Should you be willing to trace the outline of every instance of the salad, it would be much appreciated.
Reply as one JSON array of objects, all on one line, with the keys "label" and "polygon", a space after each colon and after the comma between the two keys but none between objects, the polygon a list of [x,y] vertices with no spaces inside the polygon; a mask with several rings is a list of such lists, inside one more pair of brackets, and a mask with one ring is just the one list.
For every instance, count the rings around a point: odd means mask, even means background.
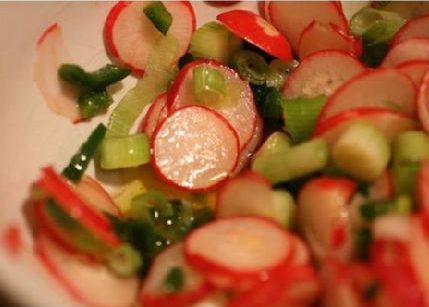
[{"label": "salad", "polygon": [[[111,63],[91,72],[73,62],[65,47],[60,23],[50,26],[37,41],[33,78],[51,112],[77,125],[105,116],[105,123],[98,124],[61,171],[45,165],[30,191],[31,226],[34,230],[34,251],[43,266],[74,299],[88,306],[112,307],[215,306],[241,307],[290,306],[429,306],[429,6],[425,3],[372,2],[347,20],[340,1],[303,2],[259,1],[259,13],[234,8],[235,1],[216,4],[231,6],[213,20],[198,27],[191,1],[164,1],[122,2],[114,3],[105,20],[103,36]],[[119,171],[127,178],[117,193],[107,193],[103,183],[85,173],[91,162],[103,173]],[[131,75],[137,81],[118,102],[112,98],[112,87]]]}]

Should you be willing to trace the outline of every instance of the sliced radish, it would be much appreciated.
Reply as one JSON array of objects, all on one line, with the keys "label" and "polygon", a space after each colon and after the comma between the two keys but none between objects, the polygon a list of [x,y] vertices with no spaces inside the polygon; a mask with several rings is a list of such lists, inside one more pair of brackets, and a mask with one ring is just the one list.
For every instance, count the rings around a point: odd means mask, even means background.
[{"label": "sliced radish", "polygon": [[199,60],[190,63],[183,68],[177,76],[168,93],[167,101],[169,112],[171,112],[186,105],[198,105],[193,96],[192,85],[192,72],[194,68],[201,66],[208,66],[219,70],[224,77],[228,87],[232,91],[231,95],[239,94],[237,100],[214,106],[209,107],[220,113],[230,123],[237,133],[239,137],[240,149],[243,149],[246,144],[251,140],[254,129],[256,123],[257,113],[253,98],[253,95],[248,83],[241,80],[236,72],[229,68],[215,61]]},{"label": "sliced radish", "polygon": [[245,168],[249,162],[253,154],[259,146],[261,144],[263,137],[263,121],[261,117],[257,114],[256,124],[254,130],[252,138],[247,144],[241,151],[237,165],[233,173],[233,176],[237,174]]},{"label": "sliced radish", "polygon": [[69,119],[73,122],[78,122],[81,118],[77,103],[77,93],[67,84],[59,79],[58,74],[58,70],[61,64],[67,63],[71,63],[72,61],[64,45],[62,30],[58,24],[54,24],[47,29],[38,40],[36,47],[36,55],[33,70],[33,78],[47,105],[50,110],[57,114],[65,117]]},{"label": "sliced radish", "polygon": [[[153,25],[143,12],[144,7],[150,3],[150,1],[135,2],[125,1],[120,1],[111,9],[105,21],[104,34],[107,49],[111,56],[121,63],[133,69],[138,75],[142,75],[146,66],[149,54],[158,38],[162,35]],[[172,16],[172,23],[169,31],[179,42],[179,58],[186,52],[190,43],[192,33],[195,29],[195,15],[191,4],[187,1],[177,1],[173,2],[165,1],[163,3],[168,11]]]},{"label": "sliced radish", "polygon": [[405,243],[393,241],[378,240],[373,245],[371,256],[373,269],[388,293],[393,298],[402,306],[410,306],[421,307],[426,306],[425,301],[425,296],[419,283],[411,262],[409,249]]},{"label": "sliced radish", "polygon": [[390,49],[386,56],[381,64],[382,67],[395,67],[403,63],[411,61],[420,60],[429,60],[429,39],[417,38],[409,39],[397,44]]},{"label": "sliced radish", "polygon": [[405,25],[404,24],[391,40],[391,46],[394,46],[400,43],[409,39],[420,38],[424,38],[429,39],[429,15],[424,15],[412,19],[408,21]]},{"label": "sliced radish", "polygon": [[259,217],[235,217],[231,218],[216,220],[192,232],[185,241],[185,255],[192,266],[202,272],[210,282],[222,289],[234,289],[245,290],[251,288],[261,281],[277,274],[286,268],[292,255],[293,244],[291,238],[285,230],[273,222]]},{"label": "sliced radish", "polygon": [[[410,249],[410,255],[412,263],[418,279],[425,292],[428,293],[429,289],[429,259],[427,256],[429,253],[429,239],[427,233],[420,216],[413,216],[411,223]],[[426,299],[429,299],[426,294]]]},{"label": "sliced radish", "polygon": [[414,116],[416,112],[415,102],[416,98],[416,89],[411,79],[395,70],[391,69],[380,69],[378,70],[366,71],[356,76],[341,86],[334,94],[329,97],[322,110],[319,116],[318,123],[322,122],[328,118],[343,112],[357,108],[375,107],[388,108],[402,113],[408,116]]},{"label": "sliced radish", "polygon": [[103,187],[94,179],[89,176],[84,175],[76,186],[75,189],[78,194],[90,205],[92,209],[96,210],[101,213],[106,212],[115,215],[119,215],[119,210],[117,206],[113,200]]},{"label": "sliced radish", "polygon": [[[308,265],[288,268],[278,275],[268,279],[260,283],[252,289],[243,292],[232,298],[227,307],[240,307],[244,306],[249,307],[259,307],[268,306],[272,307],[295,306],[308,306],[314,301],[320,288],[317,282],[317,288],[315,292],[308,289],[308,283],[316,280],[314,269]],[[307,287],[302,288],[303,284]]]},{"label": "sliced radish", "polygon": [[384,215],[374,220],[373,227],[373,235],[374,239],[381,240],[386,240],[390,241],[407,243],[409,241],[411,233],[411,221],[409,216],[403,215]]},{"label": "sliced radish", "polygon": [[346,32],[348,31],[348,23],[342,11],[334,1],[315,2],[307,1],[269,1],[268,6],[268,10],[271,22],[277,29],[287,37],[294,51],[297,51],[299,39],[300,35],[309,24],[315,20],[319,22],[327,24],[331,23],[336,25],[341,29]]},{"label": "sliced radish", "polygon": [[428,234],[429,232],[429,161],[422,162],[420,171],[418,176],[417,183],[417,200],[420,210],[422,218],[423,224]]},{"label": "sliced radish", "polygon": [[429,132],[429,70],[427,70],[424,75],[421,84],[419,88],[417,103],[417,114],[423,129],[427,132]]},{"label": "sliced radish", "polygon": [[375,1],[371,1],[371,7],[378,8],[381,6],[381,9],[386,11],[395,13],[400,15],[403,19],[409,20],[425,14],[429,14],[429,3],[425,1],[395,1],[385,2]]},{"label": "sliced radish", "polygon": [[[179,243],[168,248],[160,254],[157,257],[153,263],[149,272],[143,284],[140,294],[140,300],[144,307],[168,307],[172,305],[179,307],[185,307],[206,297],[213,292],[212,287],[208,285],[201,275],[190,267],[184,257],[183,248],[183,244]],[[184,283],[182,288],[179,292],[173,293],[165,293],[163,290],[164,283],[171,269],[178,268],[182,270]]]},{"label": "sliced radish", "polygon": [[217,197],[216,210],[216,216],[220,218],[248,215],[263,216],[273,218],[275,213],[274,203],[272,193],[271,184],[262,176],[258,174],[250,172],[247,172],[239,176],[229,180],[219,189]]},{"label": "sliced radish", "polygon": [[321,95],[330,95],[342,84],[365,70],[364,66],[356,59],[345,52],[333,50],[326,50],[317,52],[305,58],[296,69],[292,71],[283,88],[283,93],[287,98],[306,97],[313,97]]},{"label": "sliced radish", "polygon": [[413,81],[416,86],[420,86],[420,84],[427,69],[428,71],[429,67],[429,61],[423,61],[415,60],[417,61],[412,61],[406,62],[401,64],[396,67],[400,72],[405,74],[409,76]]},{"label": "sliced radish", "polygon": [[231,172],[236,166],[239,154],[239,146],[237,134],[225,119],[217,113],[205,107],[199,106],[187,106],[177,110],[160,125],[154,135],[152,147],[154,168],[162,179],[178,188],[195,191],[213,188],[228,177]]},{"label": "sliced radish", "polygon": [[48,238],[45,234],[41,233],[36,239],[35,244],[35,250],[40,259],[50,273],[72,297],[86,305],[100,307],[120,307],[131,306],[135,301],[139,285],[139,280],[137,277],[125,278],[120,278],[113,275],[104,264],[98,264],[96,263],[65,251]]},{"label": "sliced radish", "polygon": [[86,227],[96,236],[109,246],[115,247],[119,245],[120,242],[113,230],[110,222],[106,217],[95,210],[83,200],[71,186],[55,172],[51,166],[46,168],[42,169],[42,176],[37,185],[49,194],[58,204]]},{"label": "sliced radish", "polygon": [[310,252],[306,244],[301,238],[297,236],[293,236],[294,246],[294,252],[293,256],[291,260],[291,266],[299,266],[307,264],[309,264],[311,260],[310,256]]},{"label": "sliced radish", "polygon": [[217,16],[217,20],[224,24],[229,30],[250,43],[260,48],[267,53],[284,61],[289,61],[292,57],[292,53],[290,45],[287,39],[275,28],[263,18],[252,12],[244,10],[232,10],[220,14]]},{"label": "sliced radish", "polygon": [[313,133],[313,137],[320,137],[326,140],[331,145],[337,138],[340,133],[354,121],[363,121],[371,124],[382,132],[391,141],[395,136],[404,131],[417,129],[419,125],[413,118],[405,116],[404,114],[396,111],[385,108],[359,108],[348,111],[345,111],[326,120],[320,123],[318,123]]},{"label": "sliced radish", "polygon": [[374,200],[381,200],[389,198],[393,196],[394,194],[394,190],[392,174],[389,170],[386,170],[380,178],[374,181],[370,187],[369,186],[368,195],[369,199]]},{"label": "sliced radish", "polygon": [[145,116],[141,125],[141,130],[145,132],[148,136],[152,136],[158,125],[164,118],[164,114],[166,111],[165,107],[167,102],[167,95],[164,93],[157,97],[152,103]]},{"label": "sliced radish", "polygon": [[299,39],[297,52],[300,58],[302,59],[317,51],[326,50],[338,50],[346,52],[356,57],[359,57],[362,51],[362,46],[360,41],[343,31],[335,25],[331,24],[323,24],[314,20],[302,33]]},{"label": "sliced radish", "polygon": [[[350,251],[349,218],[347,214],[346,206],[349,202],[356,189],[356,183],[347,179],[325,177],[321,177],[310,181],[301,189],[298,199],[298,224],[301,230],[317,258],[322,259],[330,253],[338,253],[341,258],[348,258]],[[345,237],[341,245],[333,246],[332,241],[332,233],[338,223],[345,225]],[[342,247],[347,244],[348,248]]]},{"label": "sliced radish", "polygon": [[262,0],[263,1],[258,1],[258,9],[259,13],[262,17],[268,21],[270,21],[269,16],[268,10],[268,6],[267,2]]}]

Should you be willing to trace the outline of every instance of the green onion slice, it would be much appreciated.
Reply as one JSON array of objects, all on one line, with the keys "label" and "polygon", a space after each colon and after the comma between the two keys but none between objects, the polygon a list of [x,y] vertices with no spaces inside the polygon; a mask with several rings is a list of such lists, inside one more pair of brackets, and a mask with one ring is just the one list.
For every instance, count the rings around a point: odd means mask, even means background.
[{"label": "green onion slice", "polygon": [[193,84],[193,95],[195,99],[199,102],[203,104],[211,105],[216,104],[220,102],[225,98],[226,92],[226,84],[225,79],[221,72],[217,69],[206,66],[200,66],[193,69],[193,76],[192,80]]},{"label": "green onion slice", "polygon": [[164,35],[166,35],[172,23],[173,19],[171,14],[166,8],[164,4],[160,1],[152,1],[145,7],[143,11],[147,18],[151,20],[156,29]]}]

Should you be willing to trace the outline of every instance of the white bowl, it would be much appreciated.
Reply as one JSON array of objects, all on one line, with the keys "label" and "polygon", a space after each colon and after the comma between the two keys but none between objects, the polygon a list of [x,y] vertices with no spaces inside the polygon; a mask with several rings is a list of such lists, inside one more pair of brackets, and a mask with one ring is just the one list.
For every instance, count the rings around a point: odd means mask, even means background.
[{"label": "white bowl", "polygon": [[[108,62],[103,43],[102,30],[105,18],[112,4],[111,2],[60,2],[6,3],[0,5],[0,84],[1,92],[0,113],[2,117],[0,121],[0,169],[2,173],[0,179],[0,194],[2,198],[0,221],[0,234],[11,224],[18,224],[23,233],[24,251],[17,257],[12,257],[4,250],[4,244],[0,244],[0,288],[14,300],[26,306],[57,307],[79,306],[50,276],[33,255],[32,250],[32,239],[22,213],[22,206],[28,194],[30,185],[38,176],[40,167],[51,164],[60,169],[65,165],[72,154],[98,122],[107,120],[107,116],[93,120],[88,123],[73,125],[65,119],[57,116],[48,110],[32,80],[32,67],[36,42],[42,32],[50,25],[57,22],[62,26],[66,45],[75,61],[89,69],[94,69]],[[193,2],[198,25],[214,18],[221,11],[228,10],[232,7],[213,7],[201,2]],[[241,2],[233,8],[239,7],[257,11],[257,2]],[[116,100],[136,81],[130,77],[124,83],[124,88],[115,94]],[[363,3],[345,3],[347,16]]]}]

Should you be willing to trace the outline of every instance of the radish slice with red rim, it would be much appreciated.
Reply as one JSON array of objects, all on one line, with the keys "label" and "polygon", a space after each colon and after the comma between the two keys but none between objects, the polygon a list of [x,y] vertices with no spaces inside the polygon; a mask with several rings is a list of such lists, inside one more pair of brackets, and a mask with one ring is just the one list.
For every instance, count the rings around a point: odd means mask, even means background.
[{"label": "radish slice with red rim", "polygon": [[214,221],[192,232],[185,240],[185,254],[189,262],[193,267],[202,272],[209,282],[220,288],[229,289],[245,290],[251,288],[261,281],[281,273],[287,266],[293,253],[293,244],[291,238],[287,232],[275,223],[260,217],[235,217]]},{"label": "radish slice with red rim", "polygon": [[287,39],[275,28],[271,24],[261,17],[252,12],[244,10],[232,10],[220,14],[217,16],[217,20],[224,24],[228,29],[238,36],[250,43],[260,48],[267,53],[284,61],[289,61],[292,57],[292,53],[290,45]]},{"label": "radish slice with red rim", "polygon": [[[144,307],[168,307],[173,305],[179,307],[184,307],[203,299],[212,293],[214,289],[209,285],[200,274],[189,266],[184,257],[183,248],[183,244],[180,243],[169,247],[160,254],[155,259],[147,276],[143,284],[140,294],[140,300]],[[168,275],[172,269],[177,269],[181,270],[183,278],[183,284],[180,291],[167,294],[163,288]]]},{"label": "radish slice with red rim", "polygon": [[152,146],[154,168],[161,178],[176,187],[186,190],[195,191],[213,188],[228,177],[236,166],[239,154],[239,144],[236,132],[223,117],[214,111],[202,106],[187,106],[177,110],[166,119],[158,128],[154,135]]},{"label": "radish slice with red rim", "polygon": [[[162,34],[154,27],[152,23],[144,14],[143,9],[150,1],[133,2],[127,1],[120,1],[112,7],[105,21],[104,36],[107,49],[110,55],[120,63],[134,70],[135,74],[142,75],[146,66],[149,54],[158,39]],[[187,1],[162,2],[168,11],[172,16],[172,23],[168,33],[174,36],[179,41],[179,54],[178,59],[186,52],[190,43],[192,33],[195,29],[195,15],[191,4]]]},{"label": "radish slice with red rim", "polygon": [[139,285],[139,280],[137,277],[125,278],[120,278],[113,275],[104,264],[98,264],[76,254],[72,254],[64,250],[48,238],[45,234],[41,233],[36,239],[35,244],[35,249],[36,253],[49,272],[61,285],[66,290],[77,300],[87,305],[101,307],[118,307],[131,306],[135,301]]},{"label": "radish slice with red rim", "polygon": [[271,184],[263,176],[249,171],[237,177],[228,180],[219,190],[217,195],[216,210],[216,216],[219,218],[248,215],[263,216],[270,218],[274,218],[276,213],[274,206],[275,206],[272,194]]},{"label": "radish slice with red rim", "polygon": [[119,245],[120,241],[114,232],[110,221],[103,215],[86,203],[69,184],[54,171],[52,167],[49,167],[42,169],[42,177],[37,183],[38,186],[49,194],[56,202],[59,205],[67,212],[86,227],[96,236],[109,246],[115,247]]},{"label": "radish slice with red rim", "polygon": [[418,38],[424,38],[429,39],[429,15],[423,15],[410,20],[404,25],[399,30],[392,39],[390,45],[394,46],[400,43],[409,39]]},{"label": "radish slice with red rim", "polygon": [[292,71],[283,88],[283,93],[287,98],[308,97],[313,97],[321,95],[329,95],[335,91],[338,87],[348,80],[357,75],[365,70],[364,66],[356,59],[345,52],[334,50],[327,50],[317,52],[305,58],[296,69]]},{"label": "radish slice with red rim", "polygon": [[297,53],[301,59],[306,57],[315,52],[323,50],[338,50],[346,52],[356,57],[359,57],[362,51],[362,47],[361,42],[352,36],[344,32],[338,27],[332,24],[323,24],[314,20],[302,33],[299,40]]},{"label": "radish slice with red rim", "polygon": [[61,64],[72,62],[70,57],[64,45],[62,30],[58,24],[54,24],[47,29],[38,40],[36,47],[36,55],[33,70],[33,78],[49,109],[57,114],[67,118],[73,122],[78,122],[81,118],[77,102],[77,94],[71,86],[59,79],[58,74],[58,70]]},{"label": "radish slice with red rim", "polygon": [[256,122],[257,113],[253,98],[253,94],[247,82],[241,80],[237,73],[233,70],[215,61],[199,60],[190,63],[181,70],[170,88],[167,98],[168,111],[171,112],[186,105],[196,105],[200,104],[194,98],[192,88],[192,72],[194,68],[204,66],[216,69],[222,73],[227,85],[227,90],[230,89],[230,95],[237,95],[237,99],[232,101],[209,107],[222,115],[236,131],[239,137],[240,149],[241,151],[251,139]]},{"label": "radish slice with red rim", "polygon": [[140,130],[144,132],[151,137],[156,129],[158,125],[162,120],[162,119],[166,117],[164,114],[162,116],[160,115],[166,111],[163,111],[167,103],[167,95],[164,93],[159,96],[153,101],[144,118],[141,126]]},{"label": "radish slice with red rim", "polygon": [[233,176],[237,174],[245,168],[249,162],[251,158],[253,153],[254,153],[261,143],[263,139],[263,121],[261,117],[257,114],[256,124],[255,127],[252,138],[247,144],[241,151],[237,165],[233,173]]},{"label": "radish slice with red rim", "polygon": [[381,64],[382,67],[395,67],[403,63],[411,61],[420,60],[429,60],[429,39],[419,38],[412,38],[397,44],[391,48],[383,60]]},{"label": "radish slice with red rim", "polygon": [[371,185],[368,190],[368,197],[370,200],[374,200],[376,201],[390,198],[394,196],[394,191],[393,178],[392,173],[388,170],[386,170],[381,177],[374,181]]},{"label": "radish slice with red rim", "polygon": [[429,68],[429,60],[427,61],[421,60],[417,60],[415,61],[411,61],[403,63],[397,66],[396,69],[402,73],[405,74],[411,78],[414,83],[417,87],[420,86],[422,80],[425,73]]},{"label": "radish slice with red rim", "polygon": [[101,185],[94,179],[87,175],[84,175],[79,182],[75,187],[76,192],[95,210],[101,213],[106,212],[113,215],[119,215],[119,210],[117,206],[111,197]]},{"label": "radish slice with red rim", "polygon": [[401,112],[405,115],[413,117],[416,113],[415,101],[417,92],[413,82],[410,78],[393,69],[380,69],[376,70],[368,70],[356,76],[344,84],[333,94],[327,100],[319,116],[318,123],[322,122],[328,118],[343,112],[357,108],[386,108]]},{"label": "radish slice with red rim", "polygon": [[382,132],[387,139],[393,140],[399,133],[410,130],[418,129],[419,125],[413,118],[405,116],[404,114],[390,109],[382,108],[358,108],[343,112],[325,120],[317,125],[313,133],[313,137],[319,137],[325,139],[330,145],[334,142],[342,131],[349,125],[355,121],[361,121],[369,123]]},{"label": "radish slice with red rim", "polygon": [[410,250],[410,255],[412,263],[418,279],[423,288],[426,294],[429,289],[429,259],[427,256],[429,253],[429,242],[427,229],[424,225],[421,216],[414,215],[416,216],[411,217],[412,221],[411,222]]},{"label": "radish slice with red rim", "polygon": [[417,103],[417,113],[422,127],[424,131],[429,132],[429,70],[427,70],[424,75],[421,84],[419,88]]},{"label": "radish slice with red rim", "polygon": [[263,1],[258,1],[258,11],[262,18],[263,18],[268,21],[270,21],[268,11],[268,6],[267,1],[261,0]]},{"label": "radish slice with red rim", "polygon": [[315,20],[327,24],[331,23],[336,25],[341,29],[346,32],[348,31],[348,23],[341,8],[333,1],[314,2],[308,1],[268,1],[268,10],[271,22],[278,30],[286,36],[295,52],[297,51],[299,38],[301,34],[308,25]]}]

